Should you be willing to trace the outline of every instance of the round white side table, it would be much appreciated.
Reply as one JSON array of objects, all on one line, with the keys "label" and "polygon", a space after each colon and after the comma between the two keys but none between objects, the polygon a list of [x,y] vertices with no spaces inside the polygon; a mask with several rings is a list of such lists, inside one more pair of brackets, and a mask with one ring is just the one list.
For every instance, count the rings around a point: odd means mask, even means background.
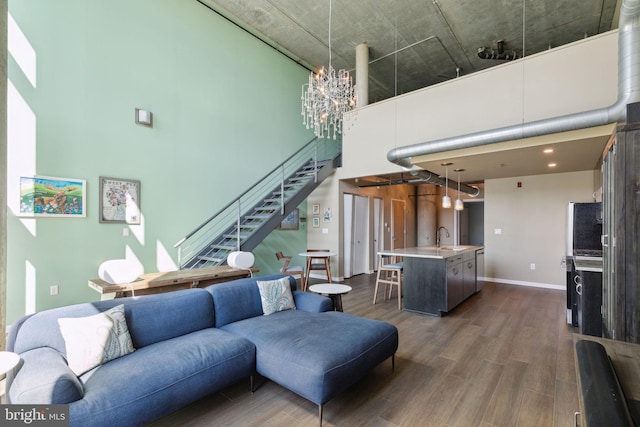
[{"label": "round white side table", "polygon": [[18,364],[20,360],[20,356],[16,353],[5,351],[0,351],[0,375],[5,374],[15,368]]},{"label": "round white side table", "polygon": [[309,286],[309,291],[319,294],[326,295],[332,299],[334,306],[335,311],[343,311],[342,299],[341,296],[351,291],[352,287],[347,285],[327,283],[325,284],[317,284]]},{"label": "round white side table", "polygon": [[[5,351],[0,351],[0,378],[3,378],[5,374],[16,368],[20,361],[20,356],[16,353]],[[0,403],[6,403],[7,396],[8,392],[8,387],[7,383],[4,379],[0,384],[2,384],[2,389],[0,389]]]}]

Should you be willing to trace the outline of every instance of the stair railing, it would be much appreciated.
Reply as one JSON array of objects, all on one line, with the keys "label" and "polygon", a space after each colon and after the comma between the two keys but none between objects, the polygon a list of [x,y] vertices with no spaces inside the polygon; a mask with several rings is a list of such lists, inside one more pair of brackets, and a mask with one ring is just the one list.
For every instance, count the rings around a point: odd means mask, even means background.
[{"label": "stair railing", "polygon": [[[181,268],[215,239],[235,224],[236,228],[236,250],[241,250],[241,243],[243,236],[243,230],[242,219],[258,204],[278,188],[280,189],[279,199],[280,213],[284,214],[286,194],[286,185],[288,178],[306,164],[312,162],[314,166],[313,170],[314,182],[317,182],[318,162],[331,159],[341,152],[341,142],[327,139],[319,139],[315,137],[259,180],[247,190],[209,218],[177,242],[174,247],[178,249],[178,263]],[[252,233],[249,227],[246,233]]]}]

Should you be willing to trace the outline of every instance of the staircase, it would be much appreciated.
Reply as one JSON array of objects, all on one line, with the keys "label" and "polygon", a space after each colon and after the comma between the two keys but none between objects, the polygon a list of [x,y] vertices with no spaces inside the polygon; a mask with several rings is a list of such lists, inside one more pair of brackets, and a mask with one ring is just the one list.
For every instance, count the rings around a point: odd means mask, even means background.
[{"label": "staircase", "polygon": [[341,151],[340,142],[315,138],[257,182],[253,186],[174,245],[178,250],[179,268],[189,269],[221,265],[225,263],[228,255],[234,251],[251,251],[294,210],[308,197],[311,192],[341,164]]}]

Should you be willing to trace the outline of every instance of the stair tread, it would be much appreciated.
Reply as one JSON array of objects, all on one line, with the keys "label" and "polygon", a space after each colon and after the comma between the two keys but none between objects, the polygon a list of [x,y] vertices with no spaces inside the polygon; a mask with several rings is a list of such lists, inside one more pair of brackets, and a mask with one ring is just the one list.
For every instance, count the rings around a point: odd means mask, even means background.
[{"label": "stair tread", "polygon": [[[320,184],[315,178],[320,172],[324,180],[327,170],[326,166],[333,163],[334,159],[319,160],[317,161],[307,158],[304,163],[295,171],[284,163],[282,167],[289,168],[286,174],[291,174],[287,179],[276,186],[277,190],[269,192],[265,190],[266,196],[259,203],[263,206],[257,206],[251,209],[248,214],[242,216],[241,223],[234,227],[233,223],[227,226],[223,226],[224,222],[219,222],[224,232],[219,233],[215,238],[209,240],[210,244],[198,254],[189,255],[189,260],[183,266],[187,265],[197,267],[212,265],[219,265],[224,263],[229,253],[236,250],[239,245],[238,241],[245,242],[261,237],[265,231],[258,230],[268,223],[273,224],[272,218],[281,212],[291,199],[298,200],[303,191],[305,195]],[[253,200],[260,199],[256,196]]]}]

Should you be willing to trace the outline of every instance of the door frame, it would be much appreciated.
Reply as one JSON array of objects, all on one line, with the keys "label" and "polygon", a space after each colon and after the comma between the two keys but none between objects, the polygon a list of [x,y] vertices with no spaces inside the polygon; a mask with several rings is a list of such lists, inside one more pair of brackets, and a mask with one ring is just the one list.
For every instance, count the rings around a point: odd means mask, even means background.
[{"label": "door frame", "polygon": [[[406,222],[407,210],[406,201],[401,199],[393,199],[392,197],[390,206],[391,224],[391,236],[390,249],[393,250],[398,249],[402,249],[406,247],[407,227]],[[394,239],[397,220],[395,213],[394,204],[402,204],[403,217],[402,218],[402,248],[398,248],[395,244],[396,240]]]},{"label": "door frame", "polygon": [[372,249],[374,271],[378,271],[378,252],[384,249],[384,198],[380,197],[373,197],[373,232]]}]

